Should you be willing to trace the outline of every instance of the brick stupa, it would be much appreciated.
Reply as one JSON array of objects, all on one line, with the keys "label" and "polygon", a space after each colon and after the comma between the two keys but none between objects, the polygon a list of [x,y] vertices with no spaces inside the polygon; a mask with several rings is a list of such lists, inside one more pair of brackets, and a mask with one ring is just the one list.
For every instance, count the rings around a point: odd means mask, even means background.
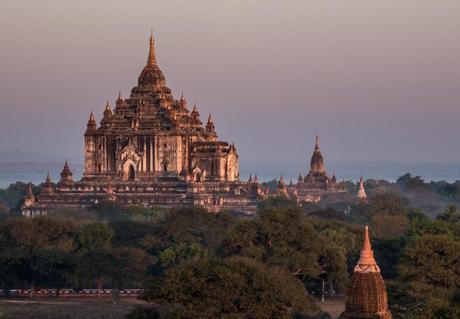
[{"label": "brick stupa", "polygon": [[360,254],[360,258],[354,269],[351,284],[347,291],[345,310],[339,318],[343,319],[391,319],[392,315],[388,309],[388,303],[387,294],[384,281],[381,275],[380,269],[375,261],[369,238],[367,225],[364,232],[364,240],[362,249]]}]

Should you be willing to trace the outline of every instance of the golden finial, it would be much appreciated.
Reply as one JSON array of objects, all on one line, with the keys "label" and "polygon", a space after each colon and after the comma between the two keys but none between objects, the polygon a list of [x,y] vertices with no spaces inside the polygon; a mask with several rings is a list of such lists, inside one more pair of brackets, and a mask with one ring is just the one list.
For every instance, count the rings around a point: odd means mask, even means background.
[{"label": "golden finial", "polygon": [[154,44],[153,29],[151,30],[150,41],[150,45],[149,52],[148,56],[147,65],[151,66],[156,65],[156,61]]}]

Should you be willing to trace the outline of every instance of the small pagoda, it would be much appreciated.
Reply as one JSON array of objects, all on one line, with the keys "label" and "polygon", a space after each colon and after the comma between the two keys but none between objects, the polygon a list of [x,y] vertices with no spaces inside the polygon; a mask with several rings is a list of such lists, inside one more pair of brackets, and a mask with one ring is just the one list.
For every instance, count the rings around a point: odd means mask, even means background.
[{"label": "small pagoda", "polygon": [[364,240],[362,249],[360,254],[360,258],[354,269],[351,284],[347,291],[345,309],[339,319],[391,319],[392,315],[388,308],[388,299],[384,281],[381,274],[380,269],[375,261],[369,238],[368,226],[366,226],[364,232]]}]

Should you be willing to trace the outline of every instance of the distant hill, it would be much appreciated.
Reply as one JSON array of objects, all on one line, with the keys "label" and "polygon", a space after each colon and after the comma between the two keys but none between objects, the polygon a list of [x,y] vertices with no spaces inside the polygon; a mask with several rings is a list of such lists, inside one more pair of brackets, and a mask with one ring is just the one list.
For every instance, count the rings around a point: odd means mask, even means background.
[{"label": "distant hill", "polygon": [[[0,150],[0,162],[5,162],[24,163],[28,162],[39,163],[61,163],[65,160],[64,156],[49,155],[39,154],[37,153],[24,151],[16,149],[6,149],[4,150]],[[68,160],[75,163],[81,163],[82,159],[78,157],[69,157]]]}]

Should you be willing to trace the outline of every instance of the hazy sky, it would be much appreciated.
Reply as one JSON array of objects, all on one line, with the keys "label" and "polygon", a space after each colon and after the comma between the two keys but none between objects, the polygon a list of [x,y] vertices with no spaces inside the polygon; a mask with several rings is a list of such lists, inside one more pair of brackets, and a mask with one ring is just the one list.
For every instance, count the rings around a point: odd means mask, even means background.
[{"label": "hazy sky", "polygon": [[99,121],[107,98],[113,105],[119,90],[128,95],[146,61],[149,31],[152,26],[156,39],[157,60],[175,97],[183,90],[190,104],[197,103],[203,121],[211,111],[221,139],[236,142],[242,162],[287,162],[309,157],[313,148],[315,134],[319,132],[324,155],[330,160],[460,161],[460,1],[420,0],[337,0],[261,1],[241,0],[217,1],[126,1],[0,0],[0,149],[13,148],[43,153],[77,156],[83,153],[83,135],[90,110],[94,110]]}]

